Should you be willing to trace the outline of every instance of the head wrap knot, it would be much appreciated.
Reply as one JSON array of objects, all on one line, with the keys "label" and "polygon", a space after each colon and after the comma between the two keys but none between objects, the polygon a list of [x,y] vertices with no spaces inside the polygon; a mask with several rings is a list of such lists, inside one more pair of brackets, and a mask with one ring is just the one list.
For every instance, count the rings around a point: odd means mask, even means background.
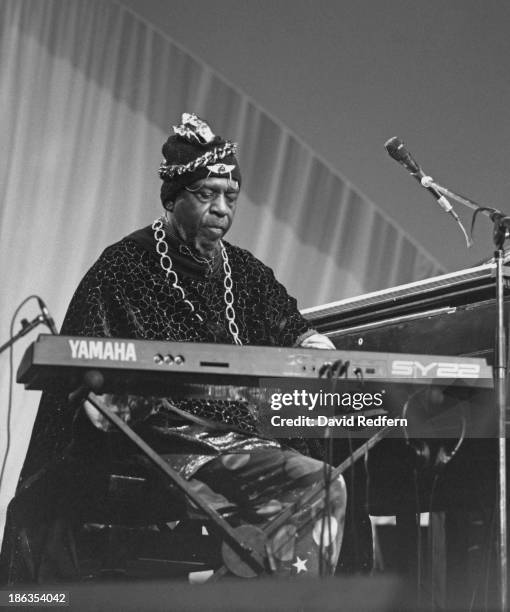
[{"label": "head wrap knot", "polygon": [[234,180],[241,183],[241,177],[239,165],[236,157],[237,145],[216,135],[207,123],[194,114],[182,113],[181,125],[173,126],[174,133],[169,137],[161,149],[164,157],[159,169],[159,175],[163,182],[161,189],[161,199],[164,206],[167,201],[173,201],[178,192],[202,179],[212,176]]}]

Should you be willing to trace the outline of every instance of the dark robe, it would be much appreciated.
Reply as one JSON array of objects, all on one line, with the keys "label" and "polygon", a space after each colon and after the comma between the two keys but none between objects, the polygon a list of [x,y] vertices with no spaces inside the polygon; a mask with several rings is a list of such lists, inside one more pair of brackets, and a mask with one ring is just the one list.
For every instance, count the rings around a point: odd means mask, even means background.
[{"label": "dark robe", "polygon": [[[70,303],[61,331],[61,335],[234,344],[226,315],[223,259],[220,252],[211,260],[206,260],[167,233],[166,238],[175,271],[187,298],[195,307],[194,313],[185,302],[180,291],[173,287],[161,266],[153,230],[146,226],[107,248],[82,279]],[[41,400],[18,488],[18,497],[34,479],[44,483],[40,499],[49,503],[50,510],[27,503],[28,510],[21,520],[31,525],[42,525],[33,532],[43,551],[47,549],[45,542],[61,529],[52,517],[80,512],[91,496],[80,492],[81,484],[105,463],[103,457],[113,452],[122,455],[126,450],[122,436],[117,432],[105,433],[95,429],[81,411],[70,406],[66,393],[45,392]],[[113,397],[108,400],[115,405],[128,405],[131,409],[131,424],[176,469],[187,478],[220,453],[279,447],[279,442],[258,436],[256,415],[248,401],[227,399],[171,399],[174,405],[200,417],[233,425],[233,432],[219,434],[180,419],[155,398]],[[296,302],[276,280],[272,271],[247,251],[224,242],[232,274],[235,317],[242,344],[269,346],[294,346],[312,332],[297,308]],[[39,478],[46,468],[68,462],[70,466],[61,475]],[[4,541],[3,559],[12,558],[13,537]],[[6,532],[15,522],[9,517]],[[59,534],[55,541],[62,541],[66,538]]]},{"label": "dark robe", "polygon": [[[88,336],[233,344],[225,312],[223,260],[219,253],[212,262],[202,259],[168,234],[169,252],[181,286],[203,321],[198,320],[177,290],[173,288],[160,264],[152,229],[147,227],[132,234],[106,249],[83,278],[70,303],[61,331],[63,335]],[[275,278],[273,272],[247,251],[224,242],[232,273],[235,317],[242,344],[274,346],[291,346],[299,343],[308,334],[309,325],[298,311],[296,301]],[[66,397],[45,393],[41,401],[22,475],[22,480],[44,464],[57,458],[70,442],[72,435],[73,412],[69,407]],[[224,400],[178,400],[174,404],[199,416],[227,423],[256,434],[256,420],[246,403]],[[175,415],[166,415],[163,405],[149,407],[151,421],[161,429],[162,423],[176,424]]]},{"label": "dark robe", "polygon": [[[106,249],[86,274],[72,298],[61,331],[65,335],[110,337],[193,342],[233,343],[225,313],[224,280],[225,276],[221,254],[208,261],[195,254],[170,235],[166,235],[170,255],[181,286],[203,321],[199,320],[184,301],[180,292],[173,288],[160,264],[152,228],[146,227],[130,235]],[[247,251],[224,242],[232,273],[235,316],[242,344],[277,346],[291,346],[299,343],[310,332],[308,324],[298,311],[296,301],[275,278],[273,272]],[[59,457],[72,439],[74,414],[65,395],[45,393],[41,401],[21,477],[22,481],[36,470]],[[172,402],[180,408],[207,419],[221,421],[256,435],[256,419],[247,402],[221,400],[181,400]],[[169,415],[162,405],[145,401],[138,412],[159,430],[179,424],[174,415]],[[171,445],[178,454],[181,450],[172,434]],[[196,428],[191,426],[185,433],[196,437]],[[187,477],[197,468],[188,463]]]}]

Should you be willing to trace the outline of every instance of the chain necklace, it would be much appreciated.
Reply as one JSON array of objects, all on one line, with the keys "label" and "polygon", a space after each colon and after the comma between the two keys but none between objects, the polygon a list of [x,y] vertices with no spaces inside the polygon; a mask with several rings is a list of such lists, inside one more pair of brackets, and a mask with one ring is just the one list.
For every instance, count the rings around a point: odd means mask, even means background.
[{"label": "chain necklace", "polygon": [[[196,319],[202,322],[203,318],[196,311],[194,306],[191,301],[187,299],[184,289],[180,286],[177,274],[173,268],[173,263],[171,258],[168,253],[168,245],[165,239],[165,233],[164,229],[163,218],[161,217],[153,222],[152,227],[156,244],[156,250],[160,258],[160,264],[171,284],[174,289],[179,291],[184,302],[190,309]],[[225,313],[230,333],[236,345],[243,345],[239,337],[239,329],[235,320],[234,297],[232,290],[233,285],[228,256],[224,244],[220,240],[220,247],[223,263],[224,275],[224,293]]]}]

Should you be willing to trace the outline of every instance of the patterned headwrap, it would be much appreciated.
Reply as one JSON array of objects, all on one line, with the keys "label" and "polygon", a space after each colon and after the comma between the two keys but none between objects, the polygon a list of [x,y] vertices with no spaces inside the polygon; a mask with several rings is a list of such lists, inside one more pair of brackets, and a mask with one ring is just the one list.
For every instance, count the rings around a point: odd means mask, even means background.
[{"label": "patterned headwrap", "polygon": [[183,113],[180,125],[173,127],[174,134],[170,136],[162,148],[164,158],[159,169],[159,175],[163,182],[161,189],[161,200],[163,204],[174,199],[175,195],[185,187],[193,184],[199,180],[212,177],[228,178],[242,183],[239,165],[235,156],[237,145],[214,134],[208,124],[194,114]]}]

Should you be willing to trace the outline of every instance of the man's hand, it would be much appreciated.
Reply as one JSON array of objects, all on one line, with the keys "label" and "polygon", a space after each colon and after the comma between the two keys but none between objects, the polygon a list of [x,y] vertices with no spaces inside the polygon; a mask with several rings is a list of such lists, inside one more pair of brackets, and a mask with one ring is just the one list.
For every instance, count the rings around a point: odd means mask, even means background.
[{"label": "man's hand", "polygon": [[[112,412],[120,418],[126,423],[131,420],[131,411],[127,401],[119,401],[119,399],[110,394],[106,394],[101,397],[98,397],[94,394],[90,394],[96,402],[104,404]],[[85,412],[92,423],[95,427],[103,431],[110,431],[114,429],[114,427],[108,419],[92,405],[89,401],[85,400],[83,406]]]},{"label": "man's hand", "polygon": [[305,348],[324,349],[334,349],[336,348],[332,342],[327,336],[317,333],[314,334],[304,339],[300,346]]},{"label": "man's hand", "polygon": [[[158,403],[157,398],[151,396],[121,395],[105,394],[100,397],[91,394],[96,401],[105,405],[109,410],[115,414],[126,423],[130,423],[131,426],[144,420],[157,408]],[[85,412],[95,427],[104,431],[111,431],[116,427],[86,399],[84,405]]]}]

